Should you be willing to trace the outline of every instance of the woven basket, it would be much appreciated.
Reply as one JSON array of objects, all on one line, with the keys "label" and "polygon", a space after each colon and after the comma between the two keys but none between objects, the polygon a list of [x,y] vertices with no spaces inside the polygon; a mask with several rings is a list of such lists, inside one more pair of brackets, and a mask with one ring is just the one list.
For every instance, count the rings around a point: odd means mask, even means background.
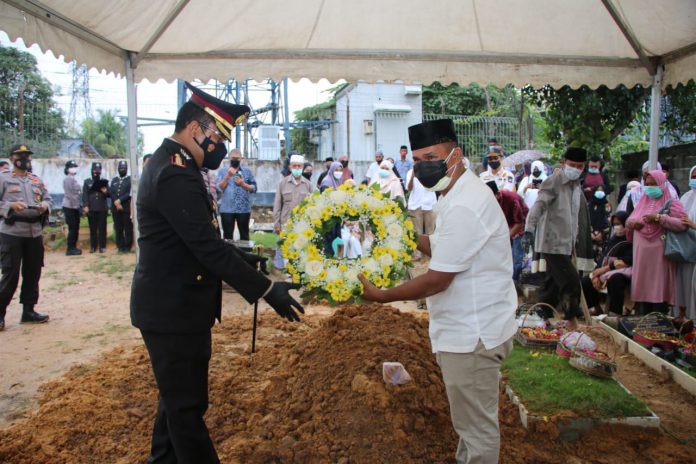
[{"label": "woven basket", "polygon": [[[584,330],[581,336],[577,338],[576,342],[571,351],[571,355],[569,361],[569,365],[589,375],[601,378],[613,378],[618,366],[615,361],[616,351],[616,345],[612,343],[612,338],[608,331],[600,327],[587,326]],[[583,335],[586,335],[591,332],[598,332],[604,334],[609,340],[608,344],[613,346],[613,354],[609,356],[608,347],[606,351],[598,349],[594,352],[604,355],[607,359],[598,358],[576,348]]]},{"label": "woven basket", "polygon": [[523,332],[525,322],[528,315],[534,312],[537,307],[544,306],[551,308],[555,314],[555,309],[546,303],[537,303],[527,308],[522,322],[522,326],[518,328],[515,338],[521,346],[527,347],[555,349],[558,339],[543,339],[530,337]]}]

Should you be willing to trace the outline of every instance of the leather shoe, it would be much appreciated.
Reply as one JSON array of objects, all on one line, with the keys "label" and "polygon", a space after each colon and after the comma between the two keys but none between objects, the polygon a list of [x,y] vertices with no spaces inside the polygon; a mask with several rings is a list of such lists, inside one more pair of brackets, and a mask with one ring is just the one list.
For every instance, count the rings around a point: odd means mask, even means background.
[{"label": "leather shoe", "polygon": [[23,311],[20,323],[44,323],[49,320],[49,316],[44,314],[37,313],[33,310]]},{"label": "leather shoe", "polygon": [[103,248],[99,248],[99,253],[104,253],[105,251],[105,249]]},{"label": "leather shoe", "polygon": [[94,253],[96,252],[96,248],[90,248],[90,252],[89,250],[90,253]]},{"label": "leather shoe", "polygon": [[77,248],[67,249],[66,254],[68,256],[73,256],[80,255],[82,254],[82,250]]}]

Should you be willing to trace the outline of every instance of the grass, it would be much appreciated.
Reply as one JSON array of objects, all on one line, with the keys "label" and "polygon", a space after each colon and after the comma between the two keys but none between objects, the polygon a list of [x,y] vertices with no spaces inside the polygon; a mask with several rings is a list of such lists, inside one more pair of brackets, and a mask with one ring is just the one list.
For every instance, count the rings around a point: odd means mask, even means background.
[{"label": "grass", "polygon": [[88,266],[86,270],[90,272],[97,272],[120,278],[124,277],[120,274],[132,273],[135,267],[135,263],[125,263],[117,257],[113,256],[100,256],[98,261]]},{"label": "grass", "polygon": [[255,241],[258,246],[269,248],[274,248],[277,246],[278,236],[274,233],[259,232],[255,232],[250,235],[250,240]]},{"label": "grass", "polygon": [[594,378],[579,371],[569,365],[567,360],[550,351],[534,351],[515,345],[511,355],[503,362],[502,369],[511,387],[530,411],[540,415],[553,415],[565,411],[572,411],[580,416],[602,418],[643,416],[648,414],[648,410],[644,403],[628,393],[615,380]]}]

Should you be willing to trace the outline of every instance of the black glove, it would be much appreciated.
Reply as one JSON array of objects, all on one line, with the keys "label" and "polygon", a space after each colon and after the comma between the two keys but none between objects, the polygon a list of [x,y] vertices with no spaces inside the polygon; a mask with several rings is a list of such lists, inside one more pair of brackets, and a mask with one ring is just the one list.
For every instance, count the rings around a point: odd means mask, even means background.
[{"label": "black glove", "polygon": [[304,314],[304,309],[293,297],[289,295],[289,290],[294,289],[298,289],[302,286],[298,284],[286,282],[273,282],[272,287],[264,298],[269,305],[282,317],[290,321],[301,321],[295,309]]},{"label": "black glove", "polygon": [[260,270],[264,275],[269,275],[267,268],[267,262],[268,258],[263,256],[258,255],[253,253],[246,252],[242,250],[239,250],[239,255],[243,258],[245,262],[255,269]]},{"label": "black glove", "polygon": [[533,249],[535,240],[534,233],[529,231],[528,231],[526,232],[525,232],[522,238],[521,243],[523,251],[526,252],[529,248]]}]

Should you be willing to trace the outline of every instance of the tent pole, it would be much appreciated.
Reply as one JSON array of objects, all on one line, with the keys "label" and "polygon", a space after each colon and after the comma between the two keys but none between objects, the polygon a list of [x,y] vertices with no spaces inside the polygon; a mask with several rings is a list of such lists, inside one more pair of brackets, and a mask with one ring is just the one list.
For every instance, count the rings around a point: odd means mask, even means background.
[{"label": "tent pole", "polygon": [[284,128],[285,148],[286,158],[289,159],[291,151],[290,131],[289,120],[290,115],[289,111],[288,98],[288,80],[287,76],[284,80],[284,90],[283,94],[284,102]]},{"label": "tent pole", "polygon": [[131,180],[131,208],[133,219],[133,237],[135,246],[136,258],[136,263],[139,256],[139,250],[137,242],[139,234],[138,227],[136,205],[137,189],[139,176],[137,152],[137,116],[136,87],[134,79],[134,71],[129,58],[125,58],[126,70],[127,109],[128,114],[127,123],[128,150],[129,152]]},{"label": "tent pole", "polygon": [[656,169],[658,158],[659,124],[660,126],[660,108],[662,88],[663,66],[659,65],[653,79],[651,98],[650,136],[649,161],[649,166],[650,170]]}]

